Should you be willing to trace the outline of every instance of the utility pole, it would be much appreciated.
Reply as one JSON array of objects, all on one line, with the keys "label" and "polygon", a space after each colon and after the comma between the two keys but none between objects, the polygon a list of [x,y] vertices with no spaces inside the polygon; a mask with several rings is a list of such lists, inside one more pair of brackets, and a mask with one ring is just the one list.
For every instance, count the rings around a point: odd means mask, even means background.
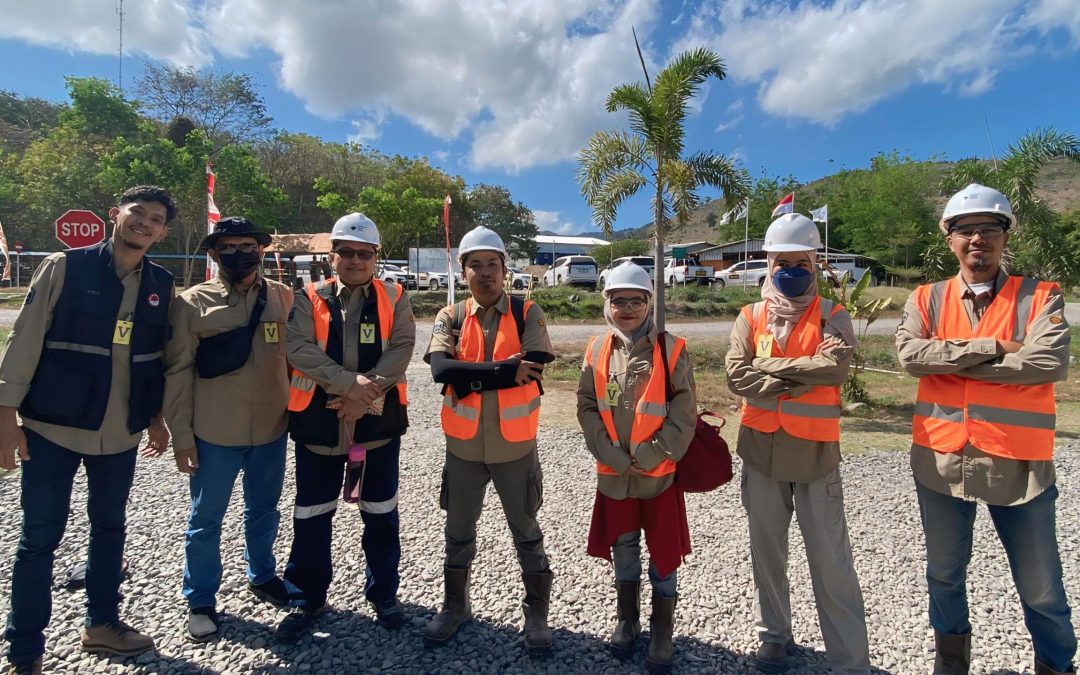
[{"label": "utility pole", "polygon": [[123,0],[117,0],[115,12],[119,17],[119,32],[118,63],[118,77],[117,86],[120,91],[121,95],[123,95],[122,65],[123,61],[123,25],[125,13],[123,7]]}]

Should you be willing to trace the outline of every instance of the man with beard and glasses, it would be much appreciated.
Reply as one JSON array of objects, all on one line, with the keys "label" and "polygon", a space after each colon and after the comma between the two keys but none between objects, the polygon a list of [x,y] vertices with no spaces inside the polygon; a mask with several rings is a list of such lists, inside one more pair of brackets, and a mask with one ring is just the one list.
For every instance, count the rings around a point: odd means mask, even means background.
[{"label": "man with beard and glasses", "polygon": [[279,526],[278,504],[284,480],[289,387],[285,346],[285,329],[294,301],[290,287],[263,277],[260,264],[271,237],[245,218],[233,217],[222,219],[200,245],[221,268],[218,277],[189,288],[178,297],[170,313],[171,338],[166,349],[165,413],[174,441],[174,454],[178,470],[190,476],[191,506],[185,540],[185,561],[182,592],[188,604],[187,632],[190,639],[201,642],[215,638],[220,628],[215,599],[222,578],[221,527],[238,474],[243,471],[245,554],[248,589],[257,598],[281,609],[289,603],[288,591],[277,573],[273,546]]},{"label": "man with beard and glasses", "polygon": [[22,532],[12,569],[11,608],[5,637],[9,642],[10,673],[41,673],[45,642],[44,630],[50,621],[53,562],[68,520],[75,473],[84,464],[87,478],[87,512],[90,525],[86,580],[86,618],[80,641],[83,651],[128,657],[154,649],[154,640],[119,620],[126,507],[136,465],[136,450],[145,429],[150,431],[144,454],[157,456],[168,446],[169,434],[160,415],[164,385],[162,354],[167,336],[167,315],[173,293],[173,276],[144,257],[151,245],[163,239],[177,211],[173,198],[159,186],[138,186],[125,191],[108,214],[114,226],[112,237],[102,244],[50,254],[36,271],[0,363],[0,469],[14,470],[16,450],[21,461]]},{"label": "man with beard and glasses", "polygon": [[899,360],[907,372],[919,379],[910,456],[926,544],[929,619],[935,634],[936,653],[933,673],[937,675],[967,674],[970,666],[971,635],[966,590],[966,574],[973,547],[972,531],[978,502],[985,502],[1007,556],[1033,644],[1036,675],[1075,672],[1072,663],[1077,644],[1064,587],[1055,524],[1056,487],[1053,454],[1056,422],[1054,383],[1067,377],[1070,335],[1061,292],[1057,284],[1008,274],[1001,265],[1011,229],[1018,222],[1006,197],[992,188],[972,183],[949,199],[939,225],[961,268],[957,277],[920,287],[910,296],[896,338]]}]

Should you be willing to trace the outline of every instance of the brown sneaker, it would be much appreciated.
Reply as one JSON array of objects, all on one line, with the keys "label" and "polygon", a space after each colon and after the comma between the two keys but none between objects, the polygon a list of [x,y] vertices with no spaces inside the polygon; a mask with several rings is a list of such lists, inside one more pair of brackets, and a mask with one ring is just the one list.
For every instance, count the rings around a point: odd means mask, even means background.
[{"label": "brown sneaker", "polygon": [[154,649],[154,641],[150,636],[142,634],[121,621],[102,624],[83,629],[81,636],[81,646],[83,651],[91,653],[122,656],[134,656]]},{"label": "brown sneaker", "polygon": [[43,671],[43,658],[39,656],[36,660],[16,663],[11,661],[6,675],[42,675]]}]

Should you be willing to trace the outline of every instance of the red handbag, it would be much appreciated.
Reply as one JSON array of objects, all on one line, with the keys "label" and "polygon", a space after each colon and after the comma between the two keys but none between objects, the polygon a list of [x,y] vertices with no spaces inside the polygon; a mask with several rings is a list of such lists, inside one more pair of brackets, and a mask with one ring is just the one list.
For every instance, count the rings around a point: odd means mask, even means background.
[{"label": "red handbag", "polygon": [[[676,463],[676,472],[674,482],[683,492],[706,492],[714,490],[730,481],[733,476],[732,459],[727,443],[720,435],[719,428],[704,421],[703,417],[708,416],[724,420],[721,416],[708,410],[697,414],[695,433],[684,456]],[[661,354],[663,362],[667,397],[670,402],[673,394],[667,352],[666,348],[661,348]],[[658,333],[657,339],[661,345],[665,345],[666,333]]]}]

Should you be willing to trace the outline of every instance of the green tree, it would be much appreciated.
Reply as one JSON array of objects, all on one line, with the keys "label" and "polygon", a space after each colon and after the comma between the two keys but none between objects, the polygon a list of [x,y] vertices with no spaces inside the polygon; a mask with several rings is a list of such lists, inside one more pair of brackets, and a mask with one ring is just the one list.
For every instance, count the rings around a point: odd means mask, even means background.
[{"label": "green tree", "polygon": [[[596,132],[579,155],[579,168],[576,173],[583,195],[593,212],[593,220],[610,238],[618,208],[627,199],[647,187],[652,188],[653,224],[655,229],[657,268],[662,268],[665,236],[673,216],[677,224],[685,224],[699,201],[696,190],[704,184],[719,189],[729,204],[740,203],[749,193],[748,177],[726,156],[704,150],[683,159],[685,144],[685,124],[690,101],[709,78],[725,79],[726,73],[722,60],[713,52],[703,47],[680,54],[657,75],[654,87],[650,82],[618,85],[608,96],[606,106],[608,112],[626,111],[631,131]],[[664,288],[662,275],[657,275],[655,295],[657,328],[664,328]]]},{"label": "green tree", "polygon": [[45,135],[59,123],[59,115],[65,106],[35,97],[22,97],[11,91],[0,90],[0,147],[6,148],[10,151],[21,153],[35,140]]},{"label": "green tree", "polygon": [[479,184],[470,189],[467,194],[467,205],[472,216],[471,226],[482,225],[497,232],[503,240],[511,260],[534,260],[536,253],[536,245],[535,238],[538,231],[532,211],[520,202],[515,203],[508,189],[502,186]]},{"label": "green tree", "polygon": [[1068,285],[1074,285],[1080,277],[1080,262],[1070,253],[1067,244],[1068,233],[1057,227],[1058,220],[1050,206],[1036,194],[1036,182],[1040,169],[1051,159],[1059,156],[1080,162],[1080,140],[1073,134],[1046,128],[1025,134],[1011,144],[1001,160],[991,163],[975,159],[965,159],[955,164],[946,174],[941,184],[942,195],[949,196],[971,183],[983,184],[1001,191],[1009,200],[1018,222],[1009,239],[1010,267],[1017,272],[1042,278],[1054,279]]}]

